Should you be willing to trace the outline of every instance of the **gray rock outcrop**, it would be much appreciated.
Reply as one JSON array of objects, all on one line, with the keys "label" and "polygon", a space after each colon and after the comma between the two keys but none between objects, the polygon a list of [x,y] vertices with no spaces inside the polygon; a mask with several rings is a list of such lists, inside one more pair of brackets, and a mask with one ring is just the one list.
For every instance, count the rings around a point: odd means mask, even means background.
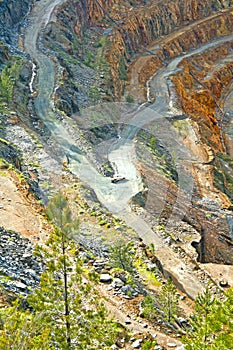
[{"label": "gray rock outcrop", "polygon": [[28,239],[21,236],[17,233],[12,231],[8,231],[1,227],[0,228],[0,284],[6,289],[13,292],[19,293],[24,295],[29,293],[31,289],[35,288],[38,284],[40,280],[40,276],[43,270],[42,263],[33,255],[34,247]]}]

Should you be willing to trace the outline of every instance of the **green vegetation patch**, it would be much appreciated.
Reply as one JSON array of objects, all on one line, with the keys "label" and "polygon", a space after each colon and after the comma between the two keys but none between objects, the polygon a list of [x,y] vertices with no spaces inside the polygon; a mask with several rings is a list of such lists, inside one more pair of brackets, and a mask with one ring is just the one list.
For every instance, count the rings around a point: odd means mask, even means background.
[{"label": "green vegetation patch", "polygon": [[224,193],[229,197],[232,202],[233,200],[233,162],[232,158],[228,155],[224,155],[219,153],[216,158],[215,160],[214,179],[214,186]]},{"label": "green vegetation patch", "polygon": [[9,106],[12,104],[13,94],[14,87],[19,78],[21,69],[22,67],[22,60],[18,59],[19,58],[14,58],[14,60],[6,65],[2,70],[0,74],[0,111],[4,111],[4,107]]},{"label": "green vegetation patch", "polygon": [[164,285],[163,285],[157,298],[147,295],[144,299],[142,303],[142,308],[144,317],[150,320],[155,320],[158,316],[164,318],[162,319],[170,324],[173,324],[177,317],[179,316],[180,312],[178,304],[179,297],[177,291],[170,278]]},{"label": "green vegetation patch", "polygon": [[119,69],[118,67],[119,75],[119,79],[122,80],[127,81],[128,77],[127,76],[127,68],[126,59],[124,55],[122,55],[119,61]]},{"label": "green vegetation patch", "polygon": [[148,269],[145,263],[144,264],[141,260],[137,260],[135,264],[137,270],[144,279],[150,284],[154,286],[159,287],[161,284],[158,280],[155,275],[155,272]]},{"label": "green vegetation patch", "polygon": [[174,181],[177,181],[178,177],[175,166],[172,156],[168,151],[156,137],[145,130],[141,130],[137,136],[138,141],[137,146],[137,153],[141,161],[149,166],[153,168],[159,173],[168,178]]}]

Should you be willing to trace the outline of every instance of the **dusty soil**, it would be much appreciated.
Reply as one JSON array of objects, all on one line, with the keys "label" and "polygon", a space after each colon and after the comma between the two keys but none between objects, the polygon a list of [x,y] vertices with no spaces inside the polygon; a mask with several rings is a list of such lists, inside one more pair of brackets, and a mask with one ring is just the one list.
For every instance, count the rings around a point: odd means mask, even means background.
[{"label": "dusty soil", "polygon": [[38,240],[44,240],[48,234],[48,225],[42,215],[42,210],[33,197],[28,191],[28,185],[24,181],[20,181],[19,178],[15,172],[8,170],[0,171],[0,225],[6,229],[15,231],[30,239],[33,242],[38,242]]},{"label": "dusty soil", "polygon": [[[143,298],[144,297],[139,297],[129,300],[130,299],[125,299],[119,296],[113,296],[113,291],[109,290],[109,285],[103,284],[98,286],[99,291],[101,295],[105,300],[105,304],[111,316],[116,320],[127,327],[127,328],[136,338],[141,339],[148,334],[152,336],[156,340],[159,345],[164,347],[165,349],[169,349],[167,344],[172,343],[181,346],[182,344],[179,338],[174,336],[163,333],[161,328],[159,324],[154,324],[145,319],[139,317],[139,305]],[[182,307],[185,307],[185,311],[190,315],[190,309],[188,309],[187,305],[182,304]],[[126,325],[126,321],[131,322]],[[129,346],[129,350],[133,347]]]}]

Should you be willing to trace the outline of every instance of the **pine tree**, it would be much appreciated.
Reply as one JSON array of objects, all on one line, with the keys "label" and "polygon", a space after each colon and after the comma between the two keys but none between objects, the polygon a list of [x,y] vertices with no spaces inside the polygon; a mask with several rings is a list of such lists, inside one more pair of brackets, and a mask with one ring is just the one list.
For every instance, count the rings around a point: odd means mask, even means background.
[{"label": "pine tree", "polygon": [[[47,262],[47,270],[42,274],[40,286],[32,296],[28,298],[29,303],[37,313],[43,313],[43,320],[46,325],[49,325],[50,331],[51,343],[61,349],[101,349],[112,343],[115,335],[115,328],[113,323],[107,319],[107,313],[97,294],[95,293],[94,286],[87,280],[83,281],[81,263],[76,256],[76,249],[73,243],[68,242],[62,237],[60,232],[56,230],[48,243],[49,250],[42,253]],[[65,243],[65,254],[61,253]],[[64,274],[64,262],[65,260],[66,276]],[[101,347],[102,343],[108,344]]]},{"label": "pine tree", "polygon": [[220,301],[213,297],[208,287],[203,294],[198,296],[196,300],[195,312],[190,319],[191,330],[189,330],[187,336],[183,340],[186,345],[186,350],[229,350],[233,349],[233,322],[232,324],[233,316],[233,291],[231,287],[226,293],[226,298],[224,301]]},{"label": "pine tree", "polygon": [[217,317],[221,323],[221,329],[218,337],[216,340],[216,349],[233,349],[233,289],[232,287],[225,293],[226,297],[226,300],[222,303],[218,303],[218,307],[217,309],[218,313]]},{"label": "pine tree", "polygon": [[132,242],[125,243],[125,242],[120,241],[112,247],[110,256],[110,260],[111,264],[113,267],[122,269],[127,272],[131,274],[133,273],[134,269],[135,253],[134,251]]},{"label": "pine tree", "polygon": [[196,301],[195,312],[190,321],[192,329],[187,338],[185,342],[187,344],[186,347],[187,349],[191,350],[209,349],[209,345],[212,343],[213,339],[212,327],[213,317],[213,309],[215,306],[215,300],[212,296],[208,288],[207,288],[203,294],[198,295]]},{"label": "pine tree", "polygon": [[167,283],[162,286],[162,290],[159,296],[159,300],[160,308],[161,308],[163,312],[164,318],[167,322],[171,323],[174,321],[178,314],[178,300],[177,291],[172,282],[171,278],[169,278],[167,282]]},{"label": "pine tree", "polygon": [[67,198],[60,191],[48,205],[47,212],[48,218],[52,221],[55,226],[55,233],[52,238],[48,242],[52,249],[52,252],[56,254],[57,261],[57,265],[53,267],[54,271],[61,276],[62,280],[63,293],[64,303],[64,321],[66,329],[66,341],[69,349],[71,345],[70,330],[70,314],[69,299],[68,292],[69,294],[68,281],[68,270],[71,266],[70,260],[67,255],[67,249],[69,245],[69,240],[74,233],[78,228],[79,224],[79,220],[73,220],[71,210],[70,210]]},{"label": "pine tree", "polygon": [[11,80],[9,67],[8,69],[6,66],[1,73],[0,78],[0,90],[1,94],[0,99],[5,102],[7,102],[9,103],[12,96],[13,88],[13,84]]}]

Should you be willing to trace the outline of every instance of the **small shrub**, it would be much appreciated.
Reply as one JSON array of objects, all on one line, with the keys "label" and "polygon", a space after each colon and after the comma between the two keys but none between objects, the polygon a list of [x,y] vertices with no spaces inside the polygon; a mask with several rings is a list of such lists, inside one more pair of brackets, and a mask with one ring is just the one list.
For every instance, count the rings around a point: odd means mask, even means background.
[{"label": "small shrub", "polygon": [[99,223],[100,226],[103,226],[108,223],[104,220],[101,220]]},{"label": "small shrub", "polygon": [[131,95],[127,95],[126,100],[127,103],[134,103],[134,99]]},{"label": "small shrub", "polygon": [[147,319],[151,320],[155,318],[157,314],[156,305],[155,300],[150,296],[146,296],[142,302],[143,314],[143,316]]},{"label": "small shrub", "polygon": [[142,346],[142,350],[153,350],[154,348],[157,344],[157,342],[149,339],[147,340],[145,340]]}]

